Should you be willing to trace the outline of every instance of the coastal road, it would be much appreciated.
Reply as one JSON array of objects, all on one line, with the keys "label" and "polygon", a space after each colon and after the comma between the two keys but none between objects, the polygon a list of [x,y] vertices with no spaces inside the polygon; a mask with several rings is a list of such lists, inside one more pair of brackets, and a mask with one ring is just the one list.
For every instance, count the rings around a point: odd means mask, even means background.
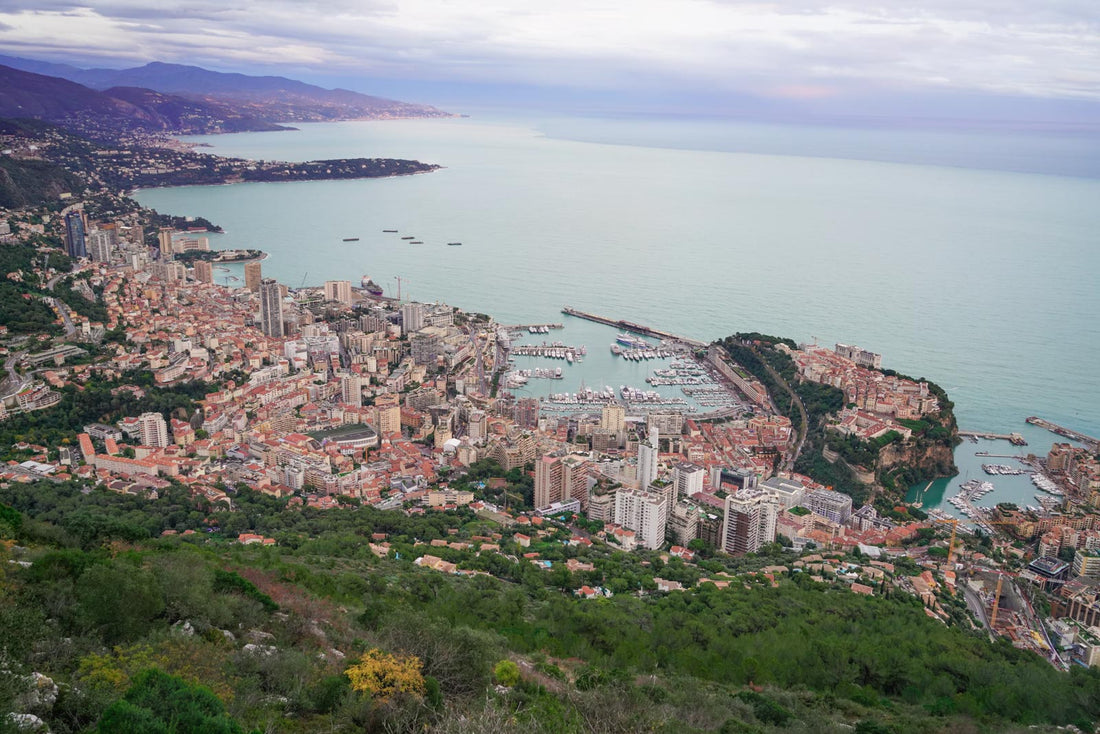
[{"label": "coastal road", "polygon": [[0,394],[5,395],[9,395],[20,391],[29,380],[22,377],[15,371],[15,365],[28,353],[25,351],[20,351],[9,356],[4,363],[4,369],[7,374],[0,386]]}]

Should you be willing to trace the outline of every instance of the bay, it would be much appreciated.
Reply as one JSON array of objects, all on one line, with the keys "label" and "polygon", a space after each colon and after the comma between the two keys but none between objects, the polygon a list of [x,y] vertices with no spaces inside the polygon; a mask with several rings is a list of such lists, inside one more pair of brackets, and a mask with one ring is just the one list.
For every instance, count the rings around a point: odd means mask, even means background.
[{"label": "bay", "polygon": [[[585,121],[544,125],[569,137],[548,137],[535,122],[450,119],[306,124],[296,132],[238,134],[195,139],[219,154],[271,160],[301,160],[358,156],[412,158],[445,166],[435,173],[389,179],[157,189],[137,192],[139,202],[168,213],[205,216],[226,228],[215,247],[258,247],[268,252],[263,273],[291,286],[370,275],[392,295],[401,275],[403,296],[444,301],[512,323],[560,322],[563,304],[703,339],[720,338],[737,331],[758,331],[825,343],[844,340],[884,354],[883,366],[934,380],[950,392],[962,428],[1023,432],[1041,453],[1056,436],[1023,424],[1025,416],[1038,415],[1091,434],[1100,435],[1099,314],[1100,183],[1086,165],[1074,176],[1000,170],[985,138],[980,168],[920,164],[966,146],[966,136],[946,136],[947,144],[903,131],[876,131],[867,161],[852,137],[840,159],[835,146],[808,156],[821,132],[786,126],[743,138],[768,153],[743,152],[700,133],[698,125],[665,123],[637,145],[582,141],[613,139],[614,120],[585,133]],[[1077,148],[1080,159],[1095,160],[1095,140],[1056,141],[1037,136],[1031,153],[1006,151],[1004,161],[1039,160],[1043,150]],[[586,327],[591,349],[606,349],[607,332]],[[588,385],[620,384],[591,365]],[[1003,145],[1027,145],[1028,136],[1014,136]],[[570,319],[562,341],[581,327]],[[424,245],[408,245],[403,235],[414,235]]]}]

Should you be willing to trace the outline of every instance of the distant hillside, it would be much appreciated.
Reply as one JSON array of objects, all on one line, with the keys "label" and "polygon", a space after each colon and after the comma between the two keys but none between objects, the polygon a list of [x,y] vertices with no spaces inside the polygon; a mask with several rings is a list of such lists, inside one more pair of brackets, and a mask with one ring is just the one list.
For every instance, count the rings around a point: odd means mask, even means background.
[{"label": "distant hillside", "polygon": [[[76,174],[53,162],[33,159],[19,159],[0,154],[0,208],[16,208],[24,206],[34,206],[57,200],[62,193],[80,191],[84,185]],[[0,135],[9,135],[32,138],[55,128],[45,122],[0,119]]]},{"label": "distant hillside", "polygon": [[36,206],[43,203],[57,200],[60,194],[80,189],[80,184],[76,177],[58,165],[44,161],[28,160],[16,160],[6,157],[0,157],[0,208],[16,208],[26,206]]},{"label": "distant hillside", "polygon": [[279,76],[251,76],[243,74],[215,72],[200,67],[156,62],[129,69],[81,69],[71,66],[0,55],[0,62],[22,70],[59,76],[94,89],[110,91],[118,87],[138,87],[209,103],[227,105],[240,116],[279,121],[315,121],[341,119],[372,119],[426,117],[446,117],[450,114],[433,107],[376,97],[342,89],[328,89]]},{"label": "distant hillside", "polygon": [[211,132],[212,128],[222,132],[258,131],[282,130],[286,127],[242,114],[228,105],[198,101],[176,95],[166,94],[150,89],[134,87],[111,87],[104,92],[110,97],[124,101],[154,114],[167,129],[184,133],[194,133]]},{"label": "distant hillside", "polygon": [[0,65],[0,117],[41,119],[54,122],[92,116],[115,117],[128,120],[132,126],[145,126],[152,123],[150,116],[130,103],[109,96],[65,79],[27,72]]},{"label": "distant hillside", "polygon": [[0,117],[45,120],[93,137],[112,136],[135,131],[185,133],[232,132],[247,130],[273,130],[281,127],[258,119],[224,104],[210,103],[138,88],[119,88],[100,92],[65,79],[28,72],[0,65]]}]

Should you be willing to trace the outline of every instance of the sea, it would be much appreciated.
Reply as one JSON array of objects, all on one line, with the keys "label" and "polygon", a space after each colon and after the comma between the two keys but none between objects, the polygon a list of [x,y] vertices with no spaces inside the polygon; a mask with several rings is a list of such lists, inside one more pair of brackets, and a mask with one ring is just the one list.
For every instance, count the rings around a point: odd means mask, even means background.
[{"label": "sea", "polygon": [[[531,395],[628,384],[644,388],[643,376],[663,363],[624,363],[608,351],[616,330],[561,314],[565,305],[707,341],[740,332],[762,332],[820,344],[853,343],[883,355],[883,366],[934,381],[950,392],[961,429],[1022,433],[1030,444],[1023,450],[1002,442],[962,443],[955,454],[961,476],[912,490],[929,509],[965,479],[982,476],[977,450],[1001,455],[1044,454],[1059,437],[1023,422],[1032,415],[1100,437],[1100,138],[1090,134],[871,126],[812,126],[679,118],[516,117],[497,113],[465,118],[299,124],[297,130],[185,138],[212,153],[273,161],[377,157],[414,159],[443,166],[433,173],[384,179],[200,186],[139,190],[137,200],[164,213],[207,217],[226,231],[211,238],[212,248],[262,248],[264,275],[294,287],[369,275],[393,296],[448,303],[513,324],[562,323],[565,328],[523,338],[586,346],[590,354],[572,366],[557,360],[527,360],[522,366],[563,367],[563,380],[530,381]],[[1034,504],[1028,478],[991,477],[997,489],[982,501]],[[240,278],[239,267],[217,275]]]}]

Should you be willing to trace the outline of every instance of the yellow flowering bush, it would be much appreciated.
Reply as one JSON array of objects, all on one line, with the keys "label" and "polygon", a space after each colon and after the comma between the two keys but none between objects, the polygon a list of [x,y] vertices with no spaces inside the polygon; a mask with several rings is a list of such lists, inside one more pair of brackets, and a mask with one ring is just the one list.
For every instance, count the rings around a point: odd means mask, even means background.
[{"label": "yellow flowering bush", "polygon": [[385,702],[398,693],[405,693],[417,696],[423,696],[425,689],[425,682],[421,670],[421,661],[416,656],[397,656],[378,649],[372,649],[365,653],[356,664],[349,666],[345,672],[350,681],[353,690],[366,693],[380,702]]}]

